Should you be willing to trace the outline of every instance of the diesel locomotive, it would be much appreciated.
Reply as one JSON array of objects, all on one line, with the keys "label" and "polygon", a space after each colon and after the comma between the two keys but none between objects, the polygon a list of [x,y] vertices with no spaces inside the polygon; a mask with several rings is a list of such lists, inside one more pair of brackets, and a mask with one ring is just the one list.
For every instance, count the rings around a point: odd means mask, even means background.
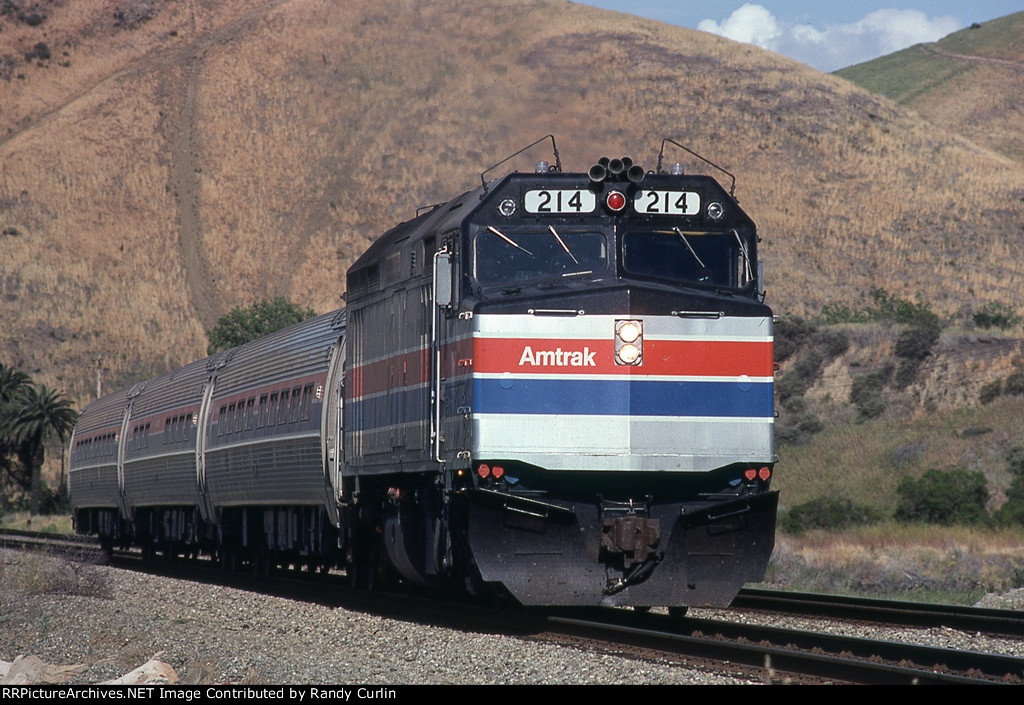
[{"label": "diesel locomotive", "polygon": [[396,580],[443,590],[506,591],[525,605],[726,606],[744,582],[761,580],[774,545],[777,493],[769,488],[774,468],[773,314],[765,303],[756,226],[729,192],[712,176],[661,168],[666,139],[656,168],[648,171],[626,159],[602,159],[586,173],[562,172],[559,156],[530,173],[513,172],[436,206],[383,234],[348,270],[344,307],[94,401],[82,413],[71,441],[69,485],[76,527],[109,547],[137,545],[148,555],[214,555],[227,567],[267,571],[281,564],[344,568],[356,585]]}]

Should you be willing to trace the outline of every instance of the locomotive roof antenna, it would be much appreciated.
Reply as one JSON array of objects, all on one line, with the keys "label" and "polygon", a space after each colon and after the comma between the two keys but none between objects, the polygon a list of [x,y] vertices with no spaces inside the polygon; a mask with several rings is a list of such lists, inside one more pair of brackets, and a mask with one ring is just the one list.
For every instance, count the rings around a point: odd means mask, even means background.
[{"label": "locomotive roof antenna", "polygon": [[662,162],[666,143],[670,143],[692,155],[714,168],[727,175],[731,180],[729,195],[734,197],[736,179],[734,175],[718,165],[714,163],[692,150],[669,138],[664,138],[661,147],[658,158],[656,173],[663,173],[662,168]]},{"label": "locomotive roof antenna", "polygon": [[553,134],[548,134],[512,154],[480,173],[482,186],[485,194],[487,191],[487,185],[484,177],[487,173],[515,157],[547,139],[551,139],[553,153],[555,160],[555,165],[550,171],[561,172],[562,168],[559,155]]}]

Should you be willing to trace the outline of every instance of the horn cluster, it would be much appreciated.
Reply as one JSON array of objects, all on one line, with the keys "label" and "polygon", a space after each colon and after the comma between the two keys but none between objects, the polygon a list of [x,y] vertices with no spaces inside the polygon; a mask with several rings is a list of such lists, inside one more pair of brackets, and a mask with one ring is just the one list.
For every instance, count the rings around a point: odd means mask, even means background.
[{"label": "horn cluster", "polygon": [[603,157],[589,169],[588,175],[592,183],[598,183],[608,180],[627,180],[631,183],[638,184],[645,178],[645,171],[641,166],[634,164],[631,158],[626,157],[611,159]]}]

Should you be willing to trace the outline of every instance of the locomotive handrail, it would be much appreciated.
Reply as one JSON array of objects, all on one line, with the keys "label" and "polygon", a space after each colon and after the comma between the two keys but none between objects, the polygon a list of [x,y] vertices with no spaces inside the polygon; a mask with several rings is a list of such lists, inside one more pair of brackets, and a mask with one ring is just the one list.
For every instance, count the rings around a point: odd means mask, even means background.
[{"label": "locomotive handrail", "polygon": [[734,197],[734,193],[736,180],[735,176],[730,172],[700,155],[694,151],[669,138],[664,138],[658,158],[656,173],[662,173],[662,161],[664,154],[665,144],[670,143],[676,146],[730,177],[731,183],[729,195]]},{"label": "locomotive handrail", "polygon": [[534,309],[532,308],[527,310],[528,314],[536,316],[580,316],[584,315],[584,309]]},{"label": "locomotive handrail", "polygon": [[559,155],[553,134],[548,134],[514,153],[485,170],[480,174],[483,190],[482,199],[487,190],[487,186],[485,178],[486,173],[494,169],[545,140],[551,138],[553,154],[556,162],[554,171],[561,172],[562,168]]},{"label": "locomotive handrail", "polygon": [[718,319],[726,316],[725,311],[690,311],[674,310],[670,312],[672,316],[683,318],[699,318]]}]

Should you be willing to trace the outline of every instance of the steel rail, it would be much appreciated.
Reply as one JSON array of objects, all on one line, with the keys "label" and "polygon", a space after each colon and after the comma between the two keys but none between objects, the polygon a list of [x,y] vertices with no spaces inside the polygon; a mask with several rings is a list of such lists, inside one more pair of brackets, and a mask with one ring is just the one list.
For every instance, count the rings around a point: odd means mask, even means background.
[{"label": "steel rail", "polygon": [[731,608],[805,615],[817,617],[825,616],[904,626],[943,627],[969,632],[1016,637],[1024,637],[1024,611],[939,604],[871,598],[744,588],[732,602]]},{"label": "steel rail", "polygon": [[572,626],[595,639],[610,639],[601,632],[614,631],[621,639],[634,646],[661,650],[682,655],[741,663],[748,666],[861,684],[971,684],[1024,683],[1024,659],[1002,655],[925,646],[913,644],[730,622],[714,619],[674,619],[661,615],[634,615],[622,610],[580,611],[579,616],[568,613],[550,614],[549,621]]}]

